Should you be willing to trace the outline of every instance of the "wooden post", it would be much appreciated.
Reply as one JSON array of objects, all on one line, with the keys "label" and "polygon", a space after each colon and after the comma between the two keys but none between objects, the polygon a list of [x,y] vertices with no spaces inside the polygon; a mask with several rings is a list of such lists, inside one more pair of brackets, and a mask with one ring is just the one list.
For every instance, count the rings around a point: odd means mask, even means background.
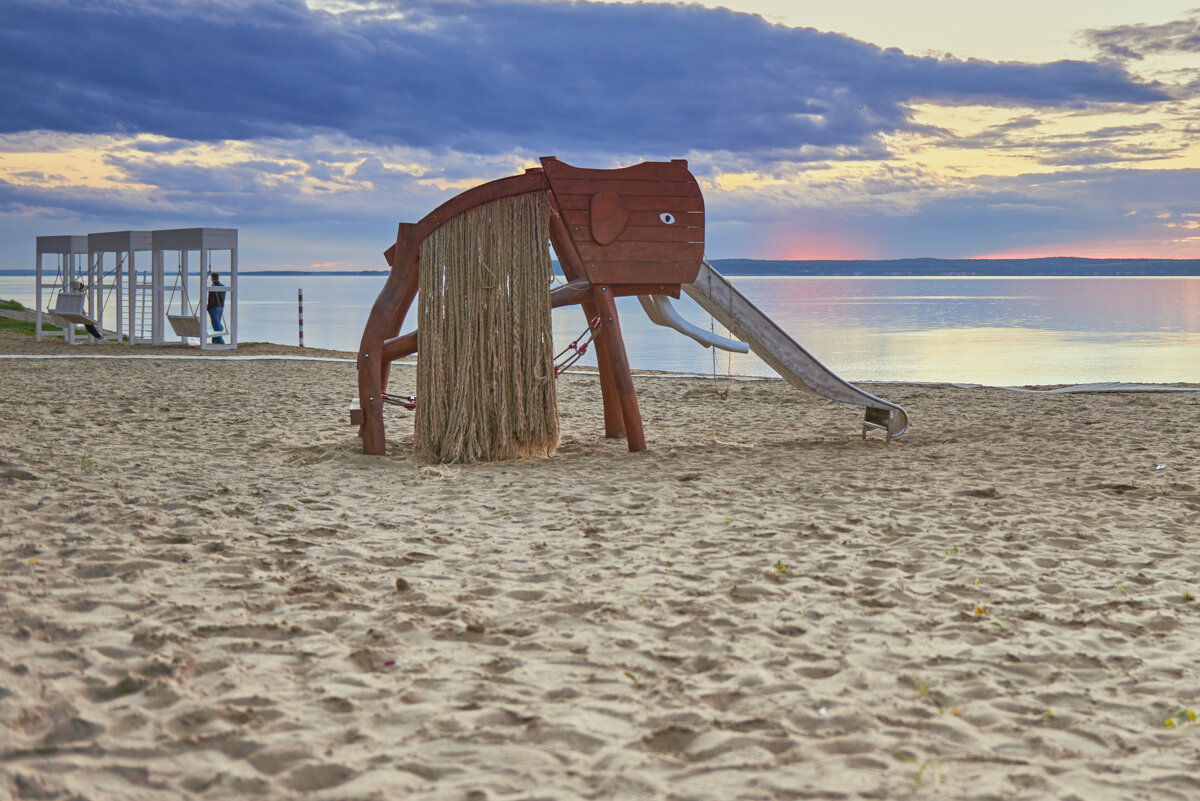
[{"label": "wooden post", "polygon": [[298,333],[299,347],[304,348],[303,318],[303,293],[302,288],[298,288]]},{"label": "wooden post", "polygon": [[365,327],[357,359],[358,370],[359,402],[363,417],[360,429],[364,453],[382,455],[387,451],[383,418],[383,397],[391,361],[384,358],[384,342],[397,333],[417,292],[419,280],[419,241],[415,224],[401,223],[398,227],[396,244],[391,252],[391,273],[372,308]]},{"label": "wooden post", "polygon": [[609,369],[614,379],[616,394],[623,420],[628,443],[628,449],[632,452],[644,451],[646,447],[645,436],[632,377],[622,337],[614,298],[606,284],[594,288],[593,295],[601,317],[600,340],[606,342],[608,352],[602,353],[598,348],[597,359],[603,358],[610,363]]}]

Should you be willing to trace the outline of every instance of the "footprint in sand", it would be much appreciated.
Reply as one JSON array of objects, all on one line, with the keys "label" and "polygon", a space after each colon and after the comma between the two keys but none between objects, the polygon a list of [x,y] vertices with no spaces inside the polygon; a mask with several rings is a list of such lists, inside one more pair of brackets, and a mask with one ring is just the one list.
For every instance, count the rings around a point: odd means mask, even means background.
[{"label": "footprint in sand", "polygon": [[269,776],[274,776],[283,772],[298,762],[308,759],[312,756],[307,750],[291,747],[273,748],[260,751],[251,756],[248,761],[259,772]]},{"label": "footprint in sand", "polygon": [[93,739],[104,731],[104,727],[76,716],[72,716],[56,724],[42,739],[41,746],[52,748],[56,746]]},{"label": "footprint in sand", "polygon": [[293,770],[284,778],[283,783],[291,789],[309,792],[337,786],[344,783],[354,776],[354,771],[342,765],[334,764],[311,764],[298,767]]}]

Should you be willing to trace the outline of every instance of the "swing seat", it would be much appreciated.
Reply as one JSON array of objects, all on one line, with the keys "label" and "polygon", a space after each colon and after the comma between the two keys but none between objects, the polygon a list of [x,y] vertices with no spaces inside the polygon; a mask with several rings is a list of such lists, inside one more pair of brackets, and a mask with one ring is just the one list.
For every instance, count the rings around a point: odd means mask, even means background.
[{"label": "swing seat", "polygon": [[72,323],[96,326],[96,321],[84,314],[83,309],[86,294],[79,292],[69,292],[65,291],[58,294],[54,309],[49,312],[65,323]]},{"label": "swing seat", "polygon": [[169,323],[177,336],[198,338],[201,337],[201,329],[199,317],[188,315],[167,315]]}]

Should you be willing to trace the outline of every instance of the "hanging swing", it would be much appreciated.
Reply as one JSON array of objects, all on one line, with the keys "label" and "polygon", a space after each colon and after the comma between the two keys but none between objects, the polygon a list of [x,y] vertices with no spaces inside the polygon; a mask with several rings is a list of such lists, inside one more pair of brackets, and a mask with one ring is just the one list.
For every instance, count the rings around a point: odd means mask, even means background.
[{"label": "hanging swing", "polygon": [[172,315],[168,314],[167,317],[172,328],[177,336],[199,338],[202,336],[200,328],[200,321],[197,316],[187,315]]},{"label": "hanging swing", "polygon": [[59,291],[54,308],[49,312],[65,323],[70,324],[96,325],[96,321],[85,314],[83,310],[86,294],[81,291],[65,290]]},{"label": "hanging swing", "polygon": [[58,272],[58,289],[53,308],[47,308],[48,313],[57,319],[62,327],[73,324],[96,326],[97,322],[84,312],[84,306],[87,295],[86,288],[82,282],[76,281],[74,286],[67,287],[66,270],[60,254]]},{"label": "hanging swing", "polygon": [[[202,338],[201,327],[201,322],[199,318],[199,300],[197,300],[193,309],[188,313],[176,315],[167,314],[167,318],[175,334],[182,337]],[[180,306],[182,311],[187,311],[185,304],[187,299],[186,287],[183,287]],[[180,275],[177,271],[175,284],[171,290],[172,296],[179,289]]]},{"label": "hanging swing", "polygon": [[100,280],[100,308],[96,320],[84,312],[84,305],[89,293],[95,284],[86,285],[81,281],[75,280],[71,288],[65,288],[66,279],[65,272],[60,269],[60,280],[64,287],[58,291],[54,309],[47,311],[65,325],[72,324],[84,325],[89,335],[102,341],[104,340],[101,321],[116,284],[110,285],[106,295],[103,290],[104,277],[117,274],[123,262],[119,260],[112,270],[102,273]]}]

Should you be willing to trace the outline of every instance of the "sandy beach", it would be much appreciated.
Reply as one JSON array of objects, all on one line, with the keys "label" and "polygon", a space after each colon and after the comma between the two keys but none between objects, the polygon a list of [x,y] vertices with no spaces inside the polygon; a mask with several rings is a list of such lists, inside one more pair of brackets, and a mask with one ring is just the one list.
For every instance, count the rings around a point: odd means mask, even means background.
[{"label": "sandy beach", "polygon": [[[860,439],[861,411],[798,392],[783,382],[637,376],[649,450],[636,455],[603,436],[599,388],[592,375],[560,379],[562,445],[552,459],[431,468],[411,458],[412,413],[390,414],[386,457],[363,456],[345,410],[356,389],[353,362],[280,360],[298,349],[248,344],[236,353],[264,359],[0,359],[0,794],[17,799],[713,799],[1200,799],[1200,552],[1200,392],[1035,394],[981,387],[865,385],[909,410],[911,430],[888,446],[879,434]],[[196,355],[182,348],[71,347],[0,332],[0,354]],[[415,369],[407,363],[393,370],[393,389],[412,387]]]}]

